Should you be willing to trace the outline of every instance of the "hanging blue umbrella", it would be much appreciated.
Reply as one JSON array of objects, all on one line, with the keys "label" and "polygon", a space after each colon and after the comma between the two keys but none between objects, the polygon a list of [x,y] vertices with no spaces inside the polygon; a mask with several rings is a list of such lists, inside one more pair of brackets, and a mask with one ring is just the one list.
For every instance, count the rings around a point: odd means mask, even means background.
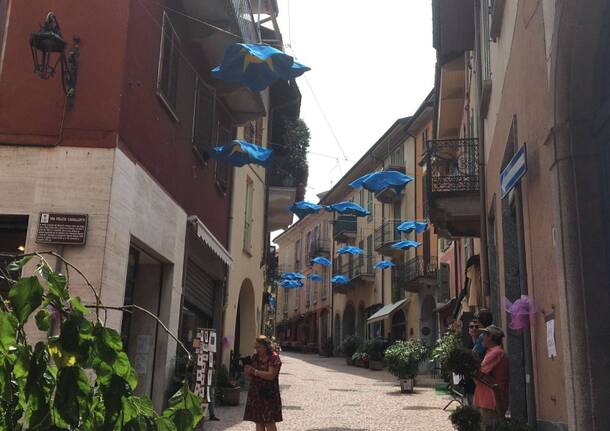
[{"label": "hanging blue umbrella", "polygon": [[304,201],[300,201],[295,203],[287,209],[295,214],[300,218],[302,218],[310,214],[318,214],[323,207],[320,205]]},{"label": "hanging blue umbrella", "polygon": [[303,286],[303,283],[297,280],[285,280],[281,282],[281,287],[286,288],[299,288]]},{"label": "hanging blue umbrella", "polygon": [[392,248],[397,249],[403,250],[411,248],[415,248],[420,247],[421,243],[411,240],[406,240],[404,241],[400,241],[392,245]]},{"label": "hanging blue umbrella", "polygon": [[382,171],[370,173],[365,175],[350,183],[349,185],[354,188],[365,188],[365,189],[375,193],[379,192],[389,187],[394,188],[399,194],[409,182],[413,181],[413,178],[398,171],[389,170],[387,171]]},{"label": "hanging blue umbrella", "polygon": [[417,234],[421,234],[427,230],[429,225],[427,221],[421,222],[411,220],[401,223],[397,228],[397,230],[402,232],[409,233],[413,231]]},{"label": "hanging blue umbrella", "polygon": [[307,278],[302,274],[298,272],[287,272],[282,274],[282,279],[287,280],[299,280]]},{"label": "hanging blue umbrella", "polygon": [[337,253],[342,255],[346,254],[357,255],[364,254],[364,250],[358,247],[352,246],[344,246],[337,250]]},{"label": "hanging blue umbrella", "polygon": [[331,265],[331,261],[329,259],[322,257],[316,257],[311,260],[313,264],[315,264],[325,266],[329,266]]},{"label": "hanging blue umbrella", "polygon": [[312,281],[319,282],[321,282],[323,279],[320,275],[316,274],[309,274],[307,278]]},{"label": "hanging blue umbrella", "polygon": [[264,148],[242,140],[235,140],[232,142],[225,145],[213,148],[209,154],[214,159],[228,162],[234,166],[239,167],[249,164],[257,164],[265,167],[269,167],[272,157],[273,150]]},{"label": "hanging blue umbrella", "polygon": [[278,79],[291,80],[310,70],[310,68],[297,62],[290,56],[280,50],[265,44],[243,44],[238,43],[230,45],[226,50],[221,64],[212,70],[212,76],[220,80],[242,83],[253,91],[257,92],[265,89]]},{"label": "hanging blue umbrella", "polygon": [[344,215],[352,215],[361,217],[366,216],[370,214],[366,209],[355,203],[350,201],[341,202],[329,205],[326,207],[327,211],[334,212]]},{"label": "hanging blue umbrella", "polygon": [[385,260],[381,260],[374,265],[375,267],[376,268],[384,270],[385,269],[396,266],[393,262]]},{"label": "hanging blue umbrella", "polygon": [[331,280],[333,284],[348,284],[349,282],[349,280],[347,276],[343,275],[334,275]]}]

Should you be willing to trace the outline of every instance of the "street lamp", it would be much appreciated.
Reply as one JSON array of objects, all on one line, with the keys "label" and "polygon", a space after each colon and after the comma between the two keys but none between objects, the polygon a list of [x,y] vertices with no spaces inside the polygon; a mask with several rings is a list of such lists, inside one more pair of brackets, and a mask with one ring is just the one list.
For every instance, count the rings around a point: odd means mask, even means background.
[{"label": "street lamp", "polygon": [[46,80],[54,76],[57,66],[60,65],[62,84],[66,96],[67,102],[66,110],[70,110],[72,106],[74,97],[78,71],[78,62],[80,51],[79,47],[80,39],[76,35],[73,39],[73,47],[66,56],[67,42],[63,39],[58,21],[53,12],[49,12],[44,23],[40,28],[40,32],[30,33],[30,45],[34,67],[34,72],[42,79]]}]

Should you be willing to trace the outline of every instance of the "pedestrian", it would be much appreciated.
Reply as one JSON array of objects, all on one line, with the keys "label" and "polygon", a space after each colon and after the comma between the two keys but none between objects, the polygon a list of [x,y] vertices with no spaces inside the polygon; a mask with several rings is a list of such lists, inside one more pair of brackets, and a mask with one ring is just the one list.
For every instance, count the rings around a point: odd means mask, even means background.
[{"label": "pedestrian", "polygon": [[279,373],[282,364],[278,353],[274,350],[270,339],[261,335],[255,340],[255,351],[250,364],[245,366],[245,373],[250,379],[250,384],[244,416],[245,421],[255,422],[257,431],[277,431],[276,423],[282,421],[282,407],[279,384]]},{"label": "pedestrian", "polygon": [[502,347],[502,342],[504,335],[502,329],[493,325],[491,325],[486,328],[480,330],[483,336],[486,353],[476,377],[476,385],[474,401],[481,414],[481,430],[486,431],[493,430],[495,427],[505,416],[508,406],[509,364],[507,356]]},{"label": "pedestrian", "polygon": [[[220,420],[215,414],[215,409],[216,387],[216,371],[215,373],[214,371],[212,380],[210,384],[211,388],[210,389],[210,399],[208,403],[209,420],[212,421],[220,421]],[[209,354],[213,355],[213,353]]]},{"label": "pedestrian", "polygon": [[[481,334],[480,334],[479,330],[480,324],[476,317],[469,322],[468,327],[468,332],[470,337],[469,341],[465,347],[470,349],[474,349],[474,347]],[[474,381],[475,380],[470,377],[463,379],[464,392],[469,405],[473,405],[475,389],[476,385]]]},{"label": "pedestrian", "polygon": [[478,323],[478,327],[479,335],[475,342],[474,341],[473,353],[478,360],[483,360],[486,352],[486,349],[484,341],[484,337],[481,330],[493,324],[493,316],[490,310],[483,308],[475,315],[475,318]]}]

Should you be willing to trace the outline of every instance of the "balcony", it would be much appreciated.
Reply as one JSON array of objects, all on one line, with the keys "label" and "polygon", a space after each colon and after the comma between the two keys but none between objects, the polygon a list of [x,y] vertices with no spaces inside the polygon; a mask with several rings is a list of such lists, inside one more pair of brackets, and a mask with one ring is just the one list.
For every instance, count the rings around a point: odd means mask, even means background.
[{"label": "balcony", "polygon": [[344,242],[352,242],[355,240],[357,229],[357,220],[356,216],[339,216],[333,223],[333,237],[335,241]]},{"label": "balcony", "polygon": [[[194,46],[198,47],[210,68],[219,64],[222,60],[226,48],[230,45],[237,42],[253,43],[259,40],[256,21],[249,0],[182,0],[183,13],[196,19],[184,20],[186,26],[185,37]],[[265,106],[259,93],[254,93],[242,85],[215,80],[209,82],[215,86],[217,96],[221,98],[231,113],[236,124],[242,124],[265,114]],[[202,24],[197,19],[213,25],[208,26]],[[240,36],[239,40],[233,35]]]},{"label": "balcony", "polygon": [[[380,202],[386,204],[391,204],[402,199],[404,193],[400,192],[397,192],[395,188],[391,187],[388,187],[376,193],[375,194],[375,198]],[[391,160],[390,165],[384,170],[389,171],[397,171],[406,174],[406,169],[404,161],[396,160]]]},{"label": "balcony", "polygon": [[335,285],[333,288],[336,293],[342,293],[344,294],[356,287],[369,284],[374,283],[375,279],[375,275],[373,265],[373,259],[372,255],[367,255],[349,256],[345,255],[340,259],[334,259],[333,264],[333,274],[338,274],[345,275],[351,281],[346,285]]},{"label": "balcony", "polygon": [[400,225],[400,221],[393,220],[384,222],[382,226],[376,229],[374,237],[375,245],[375,250],[382,255],[392,257],[399,255],[402,252],[393,248],[392,245],[401,240],[401,232],[397,231],[397,227]]},{"label": "balcony", "polygon": [[475,29],[474,10],[474,0],[433,0],[432,4],[433,16],[433,45],[437,52],[437,57],[441,63],[455,55],[474,48]]},{"label": "balcony", "polygon": [[479,151],[477,139],[449,139],[428,141],[426,185],[430,220],[439,235],[443,237],[480,237],[480,194],[479,171]]},{"label": "balcony", "polygon": [[330,253],[330,241],[327,239],[317,239],[312,242],[309,251],[308,256],[309,260],[319,256],[329,257]]},{"label": "balcony", "polygon": [[437,281],[437,273],[438,261],[436,256],[432,256],[426,261],[423,256],[417,256],[406,261],[404,260],[392,270],[392,274],[393,282],[404,288],[407,292],[419,292],[420,288],[423,287],[436,285]]}]

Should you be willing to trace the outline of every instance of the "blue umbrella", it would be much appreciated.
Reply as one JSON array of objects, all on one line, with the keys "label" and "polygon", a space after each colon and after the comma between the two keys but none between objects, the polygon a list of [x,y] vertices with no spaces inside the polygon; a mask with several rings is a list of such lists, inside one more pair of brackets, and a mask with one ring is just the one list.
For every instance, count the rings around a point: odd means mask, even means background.
[{"label": "blue umbrella", "polygon": [[411,248],[415,248],[420,247],[421,243],[411,240],[406,240],[404,241],[400,241],[392,245],[392,248],[397,249],[403,250]]},{"label": "blue umbrella", "polygon": [[334,275],[331,280],[333,284],[348,284],[349,282],[349,278],[343,275]]},{"label": "blue umbrella", "polygon": [[247,164],[257,164],[265,167],[269,167],[271,160],[273,150],[264,148],[247,142],[243,140],[236,140],[226,145],[212,148],[209,156],[217,160],[226,161],[235,166],[241,167]]},{"label": "blue umbrella", "polygon": [[385,269],[396,266],[393,262],[385,260],[380,260],[382,261],[377,262],[374,266],[379,269]]},{"label": "blue umbrella", "polygon": [[428,228],[428,221],[422,222],[415,221],[411,219],[410,221],[406,221],[400,224],[397,228],[397,230],[402,232],[409,233],[415,231],[417,235],[425,232]]},{"label": "blue umbrella", "polygon": [[325,266],[329,266],[331,265],[331,261],[329,259],[322,257],[316,257],[311,260],[313,264],[315,264]]},{"label": "blue umbrella", "polygon": [[300,218],[302,218],[310,214],[318,214],[323,207],[320,205],[304,201],[300,201],[295,203],[287,209],[295,214]]},{"label": "blue umbrella", "polygon": [[346,254],[357,255],[364,254],[364,250],[360,248],[353,246],[344,246],[337,250],[337,253],[342,255]]},{"label": "blue umbrella", "polygon": [[309,274],[307,278],[312,281],[319,282],[321,282],[323,279],[320,275],[316,274]]},{"label": "blue umbrella", "polygon": [[368,190],[375,193],[379,192],[389,187],[394,188],[399,194],[409,182],[413,181],[413,178],[398,171],[389,170],[387,171],[374,172],[363,176],[352,182],[349,185],[354,188],[359,188],[363,187]]},{"label": "blue umbrella", "polygon": [[286,288],[299,288],[303,286],[303,283],[297,280],[285,280],[281,282],[281,287]]},{"label": "blue umbrella", "polygon": [[370,214],[366,209],[355,203],[350,201],[341,202],[329,205],[326,207],[327,211],[336,212],[343,215],[366,216]]},{"label": "blue umbrella", "polygon": [[291,80],[310,70],[310,68],[295,61],[294,58],[275,48],[264,44],[241,44],[237,43],[229,46],[225,51],[222,63],[212,70],[212,75],[216,78],[221,80],[241,83],[256,92],[262,91],[278,79]]},{"label": "blue umbrella", "polygon": [[298,272],[287,272],[282,274],[282,278],[285,280],[296,280],[305,279],[306,277],[302,274]]}]

